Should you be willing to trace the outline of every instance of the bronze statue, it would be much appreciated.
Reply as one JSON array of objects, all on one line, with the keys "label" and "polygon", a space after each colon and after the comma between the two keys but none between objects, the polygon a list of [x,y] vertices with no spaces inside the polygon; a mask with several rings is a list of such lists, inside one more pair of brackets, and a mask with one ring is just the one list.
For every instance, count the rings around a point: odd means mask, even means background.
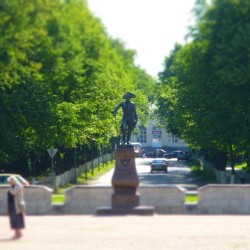
[{"label": "bronze statue", "polygon": [[131,98],[135,98],[137,96],[136,95],[130,92],[127,92],[127,93],[123,95],[123,99],[126,99],[126,101],[120,103],[115,107],[113,111],[113,115],[116,116],[117,110],[120,108],[122,108],[123,114],[121,126],[122,138],[122,144],[126,144],[129,145],[130,143],[131,134],[137,123],[138,119],[137,113],[136,111],[136,107],[134,103],[130,101]]}]

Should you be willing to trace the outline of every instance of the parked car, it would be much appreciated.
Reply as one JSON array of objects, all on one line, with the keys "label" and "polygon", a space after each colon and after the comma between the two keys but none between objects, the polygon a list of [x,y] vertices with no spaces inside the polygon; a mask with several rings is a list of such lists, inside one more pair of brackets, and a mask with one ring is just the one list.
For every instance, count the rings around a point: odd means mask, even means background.
[{"label": "parked car", "polygon": [[15,176],[21,185],[22,184],[24,186],[28,186],[29,184],[29,182],[24,178],[20,175],[16,174],[6,173],[2,173],[4,174],[0,174],[0,185],[8,185],[8,178],[11,176]]},{"label": "parked car", "polygon": [[163,155],[167,152],[165,150],[161,149],[154,149],[156,150],[152,151],[146,153],[146,157],[151,158],[159,157],[163,157]]},{"label": "parked car", "polygon": [[149,151],[151,152],[146,152],[146,157],[150,158],[154,158],[155,156],[155,152],[153,151]]},{"label": "parked car", "polygon": [[180,151],[172,151],[174,152],[170,152],[163,155],[163,158],[169,159],[174,158],[178,158],[178,156],[179,152],[182,152]]},{"label": "parked car", "polygon": [[165,159],[161,158],[157,158],[159,159],[154,159],[151,163],[151,173],[153,173],[153,171],[163,171],[167,173],[168,171],[168,163]]},{"label": "parked car", "polygon": [[178,162],[180,160],[187,160],[191,159],[191,157],[189,153],[185,151],[172,151],[174,152],[167,153],[163,155],[163,158],[169,159],[173,158],[177,158]]},{"label": "parked car", "polygon": [[158,157],[162,157],[166,152],[165,150],[161,149],[157,149],[158,151]]},{"label": "parked car", "polygon": [[177,158],[178,162],[180,160],[190,160],[191,159],[191,155],[187,152],[183,151],[179,153]]}]

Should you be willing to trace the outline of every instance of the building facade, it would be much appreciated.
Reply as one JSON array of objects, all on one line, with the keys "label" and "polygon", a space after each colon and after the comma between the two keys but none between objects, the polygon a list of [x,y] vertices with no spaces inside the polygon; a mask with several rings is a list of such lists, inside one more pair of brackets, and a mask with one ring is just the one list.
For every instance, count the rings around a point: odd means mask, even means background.
[{"label": "building facade", "polygon": [[148,125],[148,127],[145,127],[139,126],[140,134],[138,135],[133,134],[131,137],[131,142],[137,142],[141,143],[142,147],[165,148],[167,147],[174,148],[180,148],[187,147],[186,143],[181,139],[177,137],[171,133],[168,133],[164,128],[160,128],[155,126],[154,121],[150,121]]}]

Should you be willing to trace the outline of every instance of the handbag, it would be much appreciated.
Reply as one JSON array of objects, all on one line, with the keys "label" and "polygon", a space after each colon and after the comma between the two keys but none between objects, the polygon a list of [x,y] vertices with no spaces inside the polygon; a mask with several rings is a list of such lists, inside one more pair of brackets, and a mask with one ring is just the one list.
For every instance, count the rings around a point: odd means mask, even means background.
[{"label": "handbag", "polygon": [[21,213],[25,212],[26,208],[26,206],[25,201],[21,201],[18,205],[18,208]]}]

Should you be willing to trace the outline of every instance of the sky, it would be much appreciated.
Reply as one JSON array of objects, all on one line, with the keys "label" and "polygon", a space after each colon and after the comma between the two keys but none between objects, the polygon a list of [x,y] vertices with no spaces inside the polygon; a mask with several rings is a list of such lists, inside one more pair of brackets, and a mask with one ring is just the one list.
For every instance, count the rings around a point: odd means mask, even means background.
[{"label": "sky", "polygon": [[108,33],[111,37],[121,39],[125,44],[126,48],[135,50],[137,54],[135,60],[135,64],[138,65],[148,73],[154,77],[157,77],[157,74],[163,70],[164,58],[170,54],[176,43],[185,44],[185,36],[188,32],[188,26],[192,24],[193,16],[192,11],[196,0],[88,0],[89,7],[94,15],[100,18]]}]

